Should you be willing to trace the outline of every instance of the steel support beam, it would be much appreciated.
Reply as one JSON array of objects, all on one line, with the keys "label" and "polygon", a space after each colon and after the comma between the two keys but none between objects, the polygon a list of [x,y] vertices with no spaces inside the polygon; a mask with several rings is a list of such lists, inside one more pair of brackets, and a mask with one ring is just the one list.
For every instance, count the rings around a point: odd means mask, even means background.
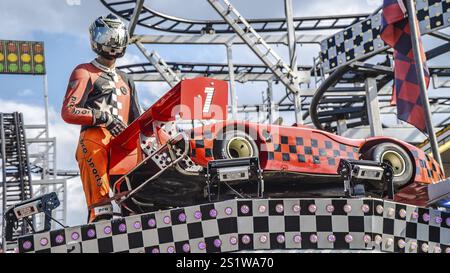
[{"label": "steel support beam", "polygon": [[141,43],[137,42],[135,43],[138,48],[147,59],[150,63],[152,63],[163,79],[168,83],[170,87],[175,87],[181,80],[175,73],[155,51],[151,52],[150,54],[144,46]]},{"label": "steel support beam", "polygon": [[128,29],[129,35],[131,37],[133,37],[137,23],[139,19],[139,15],[140,15],[143,8],[143,5],[145,0],[136,0],[136,5],[133,12],[132,17],[131,17]]},{"label": "steel support beam", "polygon": [[256,55],[274,74],[292,93],[299,93],[299,86],[294,83],[295,79],[299,76],[293,72],[291,68],[287,65],[263,39],[248,22],[231,4],[228,0],[220,0],[225,4],[226,8],[217,0],[207,0],[216,11],[245,42],[248,46]]},{"label": "steel support beam", "polygon": [[[228,44],[241,45],[246,43],[237,35],[235,34],[206,34],[202,35],[137,35],[132,38],[132,42],[139,42],[143,44],[163,44],[180,45],[189,44],[196,45],[194,44],[203,45],[226,45]],[[296,43],[301,44],[320,44],[321,41],[328,37],[325,35],[304,34],[300,35],[296,35]],[[262,34],[261,37],[269,44],[281,44],[288,45],[288,39],[287,34]]]},{"label": "steel support beam", "polygon": [[228,70],[229,74],[230,96],[231,96],[232,119],[236,120],[237,118],[237,104],[238,106],[236,91],[236,87],[234,69],[233,61],[232,46],[233,45],[230,44],[226,45],[227,55]]},{"label": "steel support beam", "polygon": [[[298,74],[297,63],[297,45],[295,41],[295,30],[293,16],[293,7],[292,0],[285,0],[285,9],[286,21],[288,34],[288,44],[290,60],[290,66],[294,74]],[[303,125],[303,119],[301,110],[302,108],[301,101],[300,92],[296,92],[292,95],[294,96],[295,114],[295,120],[297,125]],[[293,84],[299,86],[298,78],[294,80]]]},{"label": "steel support beam", "polygon": [[366,99],[368,116],[371,133],[371,136],[382,136],[382,126],[378,98],[377,81],[373,78],[367,78],[365,83],[366,91]]},{"label": "steel support beam", "polygon": [[268,108],[268,115],[269,123],[272,124],[273,124],[274,120],[275,108],[275,104],[273,98],[273,80],[268,80],[267,83],[268,83],[267,92],[267,102],[269,107]]}]

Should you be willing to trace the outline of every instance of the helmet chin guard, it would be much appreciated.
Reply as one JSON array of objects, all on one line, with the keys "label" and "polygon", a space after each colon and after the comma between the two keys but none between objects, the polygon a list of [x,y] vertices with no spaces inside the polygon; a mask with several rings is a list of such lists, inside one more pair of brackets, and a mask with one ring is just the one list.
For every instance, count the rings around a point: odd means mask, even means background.
[{"label": "helmet chin guard", "polygon": [[103,57],[107,59],[113,59],[123,57],[125,54],[129,39],[128,31],[125,24],[116,16],[112,14],[107,15],[109,16],[103,17],[105,16],[100,17],[94,21],[91,25],[89,29],[90,36],[91,46],[94,52]]}]

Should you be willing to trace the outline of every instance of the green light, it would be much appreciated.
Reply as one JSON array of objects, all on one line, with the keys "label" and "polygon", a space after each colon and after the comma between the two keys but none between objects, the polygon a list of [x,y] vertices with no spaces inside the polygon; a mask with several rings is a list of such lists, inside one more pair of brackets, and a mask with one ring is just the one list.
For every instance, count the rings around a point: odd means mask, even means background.
[{"label": "green light", "polygon": [[4,66],[1,62],[0,64],[0,72],[3,72],[4,70]]},{"label": "green light", "polygon": [[43,65],[39,64],[35,66],[35,71],[38,73],[43,73],[44,72],[44,68]]},{"label": "green light", "polygon": [[31,70],[31,66],[29,64],[25,64],[22,66],[22,70],[25,72],[30,72]]},{"label": "green light", "polygon": [[14,63],[12,64],[10,64],[9,67],[9,71],[12,72],[17,72],[18,70],[18,65]]}]

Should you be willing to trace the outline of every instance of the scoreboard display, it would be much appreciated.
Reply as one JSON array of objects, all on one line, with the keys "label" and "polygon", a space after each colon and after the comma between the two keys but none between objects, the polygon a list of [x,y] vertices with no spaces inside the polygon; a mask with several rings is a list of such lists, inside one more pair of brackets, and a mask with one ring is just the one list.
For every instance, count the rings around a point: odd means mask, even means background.
[{"label": "scoreboard display", "polygon": [[24,41],[0,40],[0,74],[45,74],[46,72],[45,65],[44,42]]}]

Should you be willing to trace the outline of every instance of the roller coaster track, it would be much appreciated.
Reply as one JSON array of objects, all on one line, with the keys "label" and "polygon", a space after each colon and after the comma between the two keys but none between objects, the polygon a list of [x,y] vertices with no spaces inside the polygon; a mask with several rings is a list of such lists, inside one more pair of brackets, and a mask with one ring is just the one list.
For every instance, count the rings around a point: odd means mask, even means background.
[{"label": "roller coaster track", "polygon": [[[167,32],[189,34],[200,34],[209,33],[226,34],[235,33],[229,24],[222,20],[195,20],[176,17],[154,10],[144,3],[136,23],[143,27],[160,31]],[[299,17],[294,18],[295,28],[298,31],[325,30],[336,30],[345,28],[365,18],[370,14],[354,14],[352,15],[327,16]],[[248,21],[257,32],[287,32],[286,18],[270,18],[268,19],[250,19]],[[101,0],[102,3],[112,12],[118,15],[124,19],[130,21],[135,10],[137,0],[130,0],[126,1],[120,0]]]},{"label": "roller coaster track", "polygon": [[[347,128],[370,124],[367,116],[365,90],[364,86],[366,78],[374,78],[377,82],[377,89],[380,90],[393,80],[393,71],[390,63],[381,63],[371,64],[366,61],[373,57],[382,54],[390,54],[386,47],[381,51],[375,51],[373,55],[353,61],[335,70],[326,78],[318,63],[313,67],[299,67],[300,71],[310,70],[317,83],[321,83],[314,95],[310,95],[312,90],[303,91],[304,96],[302,109],[305,120],[309,115],[315,127],[326,130],[336,132],[337,127],[336,123],[340,120],[348,120]],[[219,20],[193,20],[167,15],[150,7],[149,1],[141,0],[130,0],[126,1],[112,0],[100,0],[111,11],[125,19],[130,21],[130,25],[138,25],[150,29],[172,33],[193,34],[231,34],[236,32],[234,24],[243,29],[252,29],[258,33],[287,32],[286,18],[258,19],[247,20],[248,25],[238,20],[231,22]],[[359,23],[365,22],[380,12],[380,8],[370,14],[294,18],[296,31],[321,30],[342,30]],[[213,63],[189,63],[167,62],[167,66],[174,71],[181,77],[206,76],[224,80],[230,80],[228,65]],[[278,80],[267,65],[243,65],[234,65],[234,73],[238,82]],[[125,71],[132,74],[136,81],[157,81],[161,78],[150,64],[136,64],[120,67]],[[428,60],[439,56],[449,51],[449,44],[445,44],[435,48],[427,53]],[[287,93],[282,100],[277,103],[279,111],[289,111],[294,110],[293,104],[285,100],[290,97]],[[430,73],[436,77],[449,77],[450,71],[447,67],[434,67]],[[449,42],[449,36],[431,28],[426,33],[444,41]],[[257,110],[261,109],[259,105],[247,106],[240,107],[246,111]],[[438,107],[442,101],[438,99],[434,102]],[[382,94],[384,102],[389,94]],[[321,77],[321,81],[317,82],[317,77]]]}]

